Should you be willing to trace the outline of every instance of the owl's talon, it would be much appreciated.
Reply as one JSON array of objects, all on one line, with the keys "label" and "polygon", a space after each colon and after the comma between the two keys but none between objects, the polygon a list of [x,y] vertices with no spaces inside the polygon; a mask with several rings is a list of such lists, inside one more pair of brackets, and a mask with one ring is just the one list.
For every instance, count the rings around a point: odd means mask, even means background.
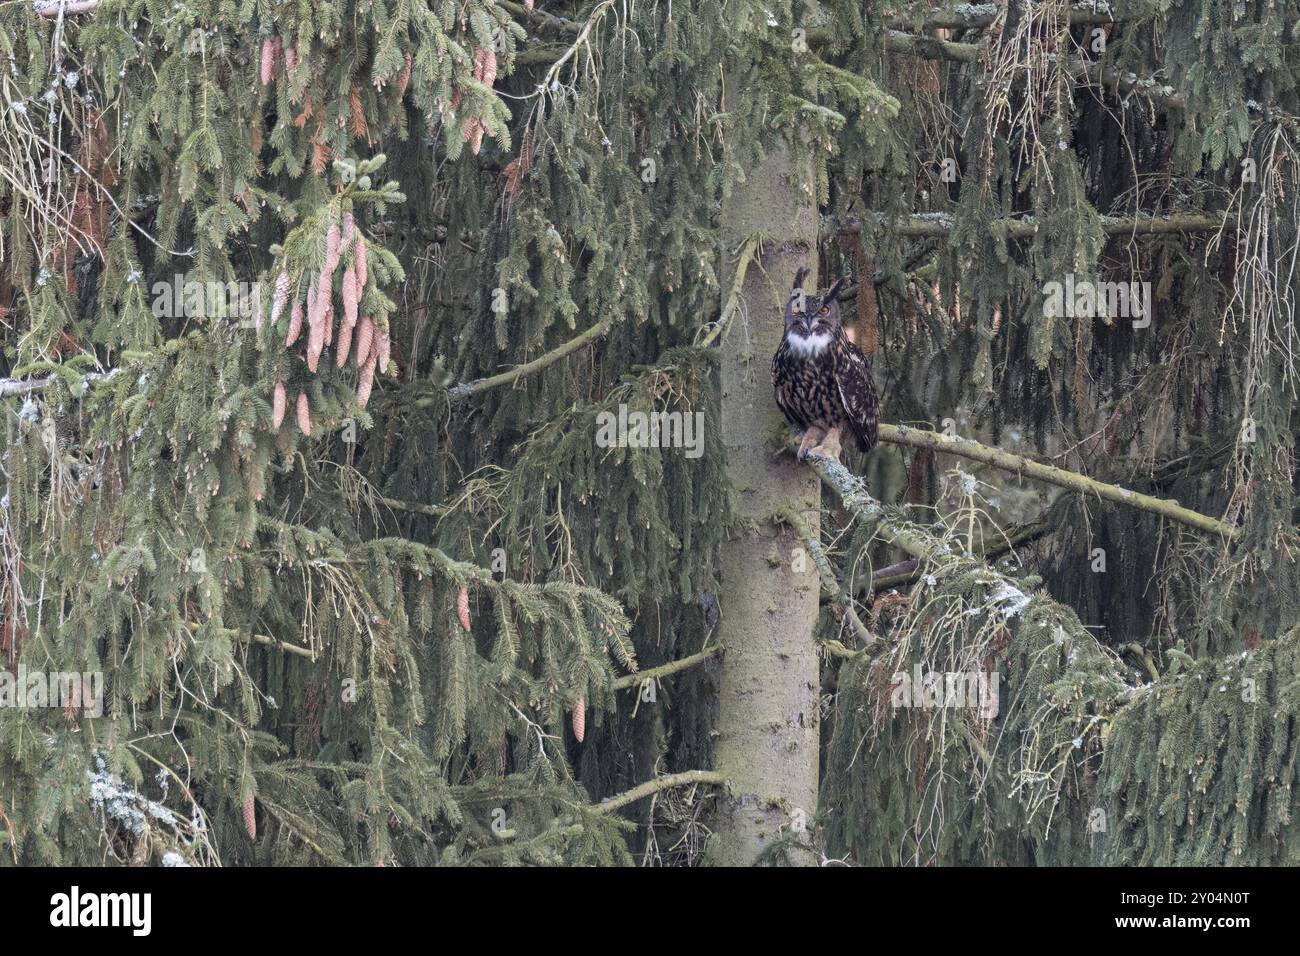
[{"label": "owl's talon", "polygon": [[806,460],[810,449],[815,445],[819,444],[825,437],[825,431],[819,428],[810,427],[802,436],[797,454],[797,460],[801,462]]}]

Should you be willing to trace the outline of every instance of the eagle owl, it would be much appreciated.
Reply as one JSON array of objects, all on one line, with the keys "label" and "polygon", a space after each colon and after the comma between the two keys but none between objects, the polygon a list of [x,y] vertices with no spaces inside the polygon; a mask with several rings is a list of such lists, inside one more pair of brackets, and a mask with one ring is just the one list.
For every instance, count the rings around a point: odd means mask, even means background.
[{"label": "eagle owl", "polygon": [[802,288],[808,269],[800,269],[795,277],[784,319],[784,335],[773,361],[773,380],[776,402],[788,421],[803,432],[798,458],[802,461],[809,453],[833,459],[840,457],[842,432],[847,428],[863,453],[869,452],[878,439],[878,401],[873,382],[871,363],[843,332],[837,295],[844,280],[840,278],[825,294],[805,293]]}]

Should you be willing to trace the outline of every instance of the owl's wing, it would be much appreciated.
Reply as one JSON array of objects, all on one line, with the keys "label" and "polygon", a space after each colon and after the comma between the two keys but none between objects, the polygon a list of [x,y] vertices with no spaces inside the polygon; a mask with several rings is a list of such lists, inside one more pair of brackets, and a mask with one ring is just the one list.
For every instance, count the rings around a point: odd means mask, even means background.
[{"label": "owl's wing", "polygon": [[876,444],[878,435],[878,402],[873,381],[871,365],[857,346],[840,333],[835,354],[834,373],[840,397],[847,419],[861,450],[866,454]]},{"label": "owl's wing", "polygon": [[796,374],[788,348],[783,340],[774,357],[772,371],[775,400],[778,407],[788,422],[800,429],[807,429],[808,422],[802,413],[798,404],[792,400],[791,392],[795,385]]}]

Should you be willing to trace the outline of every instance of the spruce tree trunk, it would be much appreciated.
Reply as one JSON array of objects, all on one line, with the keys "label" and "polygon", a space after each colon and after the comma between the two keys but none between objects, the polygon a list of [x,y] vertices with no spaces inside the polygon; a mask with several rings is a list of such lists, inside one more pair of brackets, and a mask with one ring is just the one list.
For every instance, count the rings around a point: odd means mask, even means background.
[{"label": "spruce tree trunk", "polygon": [[[721,420],[731,482],[737,492],[735,533],[723,544],[720,635],[725,648],[722,664],[716,766],[728,779],[729,794],[723,797],[708,855],[714,865],[752,865],[772,840],[811,819],[817,801],[819,756],[819,658],[813,637],[819,602],[818,576],[798,537],[772,519],[783,506],[799,510],[815,533],[819,522],[820,488],[816,473],[786,457],[775,459],[771,443],[785,425],[772,396],[770,364],[783,332],[783,310],[796,269],[813,264],[817,221],[812,199],[793,186],[791,154],[783,140],[775,145],[724,205],[722,216],[724,272],[734,270],[735,251],[754,234],[766,236],[761,257],[749,265],[743,285],[743,309],[731,319],[721,355]],[[790,862],[812,863],[811,854],[790,854]],[[732,274],[726,274],[722,288],[731,288]]]}]

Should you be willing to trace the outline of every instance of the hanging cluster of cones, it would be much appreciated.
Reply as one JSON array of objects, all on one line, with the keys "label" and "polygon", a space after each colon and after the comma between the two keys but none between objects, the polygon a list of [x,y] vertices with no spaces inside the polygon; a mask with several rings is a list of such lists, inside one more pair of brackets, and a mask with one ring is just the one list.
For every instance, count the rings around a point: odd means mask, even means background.
[{"label": "hanging cluster of cones", "polygon": [[[364,409],[370,397],[376,373],[387,368],[392,344],[386,319],[360,316],[359,309],[368,274],[366,240],[356,228],[352,212],[343,212],[341,222],[330,222],[325,239],[325,259],[318,274],[310,279],[304,296],[300,296],[301,275],[295,279],[284,269],[277,278],[269,324],[274,327],[289,306],[289,321],[283,347],[290,349],[301,339],[305,324],[305,361],[309,372],[316,375],[324,349],[333,346],[336,367],[343,368],[351,355],[360,373],[356,393],[359,406]],[[297,394],[296,417],[299,430],[308,437],[313,433],[310,404],[305,390]],[[275,384],[272,402],[272,426],[278,430],[283,422],[288,400],[284,382]],[[341,314],[335,314],[334,281],[341,267],[342,273],[340,284]]]},{"label": "hanging cluster of cones", "polygon": [[264,40],[261,49],[259,77],[262,86],[269,86],[273,80],[276,67],[283,61],[287,74],[292,76],[298,64],[298,57],[293,47],[284,47],[280,38],[277,36]]},{"label": "hanging cluster of cones", "polygon": [[[474,79],[489,87],[493,87],[497,73],[497,59],[494,51],[477,48],[474,55]],[[463,135],[465,142],[469,143],[472,151],[476,156],[480,151],[483,137],[487,129],[485,121],[479,116],[473,116],[463,125]],[[458,110],[462,97],[461,91],[457,90],[452,101],[452,111]]]}]

